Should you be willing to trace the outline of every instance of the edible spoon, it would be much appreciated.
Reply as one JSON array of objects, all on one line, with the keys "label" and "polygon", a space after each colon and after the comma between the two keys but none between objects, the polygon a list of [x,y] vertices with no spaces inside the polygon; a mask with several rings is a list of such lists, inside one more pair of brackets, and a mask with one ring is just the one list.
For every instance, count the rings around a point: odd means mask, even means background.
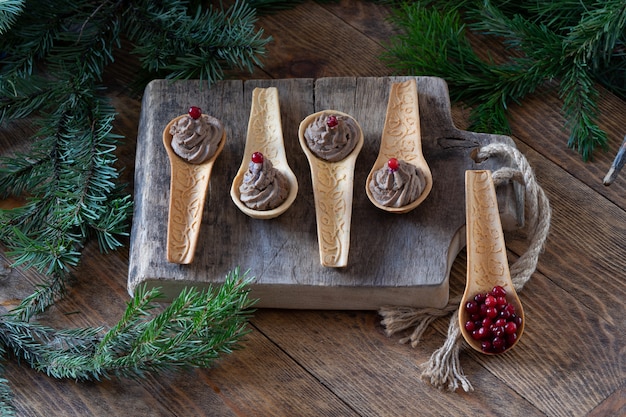
[{"label": "edible spoon", "polygon": [[466,341],[473,349],[486,353],[482,350],[481,341],[473,338],[471,333],[465,328],[465,323],[470,319],[470,314],[466,311],[465,306],[468,301],[473,300],[475,295],[481,293],[487,293],[496,285],[502,286],[506,291],[507,301],[515,307],[515,314],[522,318],[521,325],[517,327],[517,339],[505,351],[510,350],[519,340],[523,333],[525,320],[523,308],[511,279],[506,252],[506,248],[498,208],[495,189],[491,172],[487,170],[467,170],[466,175],[466,224],[467,246],[467,278],[465,290],[459,307],[459,323],[461,332]]},{"label": "edible spoon", "polygon": [[[381,142],[378,156],[367,178],[365,186],[367,196],[376,207],[389,212],[399,214],[406,213],[414,209],[422,203],[430,193],[433,183],[432,174],[422,152],[418,97],[416,80],[412,79],[404,82],[392,83],[390,91],[385,122],[381,138]],[[410,204],[400,207],[388,207],[377,202],[369,189],[369,185],[376,171],[382,168],[392,158],[405,161],[418,167],[423,173],[425,180],[425,186],[420,196]]]},{"label": "edible spoon", "polygon": [[[255,88],[252,94],[252,101],[243,160],[236,176],[233,181],[230,192],[232,200],[241,211],[252,218],[263,219],[269,219],[274,218],[282,214],[292,205],[296,198],[298,190],[298,183],[295,175],[288,165],[284,145],[277,87]],[[268,210],[257,210],[249,208],[241,201],[239,188],[242,183],[245,174],[248,168],[251,155],[255,152],[261,152],[263,156],[271,161],[274,167],[282,173],[289,183],[289,192],[285,201],[278,207]]]},{"label": "edible spoon", "polygon": [[[324,110],[307,116],[300,124],[299,129],[300,144],[309,162],[312,180],[316,215],[317,231],[321,265],[328,267],[345,267],[347,264],[350,240],[350,231],[352,208],[355,163],[364,141],[362,130],[359,124],[348,114],[333,110]],[[351,153],[341,160],[336,162],[329,162],[319,158],[309,149],[304,134],[306,129],[314,120],[323,115],[343,116],[352,119],[356,124],[359,136],[358,141]]]},{"label": "edible spoon", "polygon": [[169,213],[167,235],[167,261],[179,264],[188,264],[193,261],[199,233],[207,190],[213,166],[215,161],[225,145],[226,137],[225,130],[214,155],[205,162],[198,164],[189,163],[177,155],[171,147],[173,137],[170,133],[170,127],[185,115],[181,115],[170,121],[163,131],[163,141],[170,161],[171,171]]}]

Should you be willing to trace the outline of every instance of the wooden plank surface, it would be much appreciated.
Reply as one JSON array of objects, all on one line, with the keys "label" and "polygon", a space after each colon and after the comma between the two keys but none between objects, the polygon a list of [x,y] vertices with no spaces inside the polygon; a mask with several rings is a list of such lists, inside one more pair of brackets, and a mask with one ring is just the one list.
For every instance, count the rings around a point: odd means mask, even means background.
[{"label": "wooden plank surface", "polygon": [[[626,406],[625,275],[626,176],[607,188],[600,183],[623,136],[626,117],[624,101],[605,92],[600,99],[601,125],[609,133],[611,151],[598,153],[591,163],[582,163],[575,152],[565,147],[567,136],[556,91],[542,88],[532,99],[511,107],[512,136],[520,150],[527,156],[551,202],[553,215],[548,243],[539,260],[538,270],[520,294],[528,318],[525,334],[512,354],[493,359],[461,349],[460,363],[476,391],[468,393],[439,391],[420,379],[422,365],[445,340],[448,320],[437,320],[415,348],[397,343],[402,335],[386,338],[376,311],[257,310],[251,322],[252,332],[243,349],[223,358],[213,368],[153,375],[135,381],[126,379],[88,383],[53,379],[31,370],[11,356],[3,363],[4,375],[10,382],[18,417],[121,416],[145,417],[212,416],[285,416],[318,417],[322,415],[397,416],[499,416],[600,417],[625,415]],[[257,68],[250,78],[383,77],[392,73],[377,60],[393,30],[386,18],[388,6],[361,0],[341,0],[337,3],[306,2],[292,11],[260,18],[259,25],[275,38],[263,69]],[[104,255],[93,242],[87,246],[67,297],[38,319],[45,324],[66,329],[83,326],[111,326],[118,321],[128,300],[127,285],[129,261],[128,247]],[[124,181],[133,189],[136,140],[142,102],[128,90],[138,69],[136,56],[124,53],[118,56],[105,81],[117,113],[115,131],[125,136],[117,151]],[[10,272],[0,274],[0,310],[5,311],[29,293],[44,277],[38,271],[9,268],[12,260],[2,255],[0,262]],[[37,127],[30,120],[0,126],[0,151],[4,156],[26,148],[26,139]],[[465,274],[465,259],[463,250],[451,265],[450,294],[461,293]],[[526,250],[524,231],[505,234],[512,261]],[[475,37],[476,50],[482,57],[502,60],[502,49]],[[466,128],[468,109],[458,104],[451,109],[457,127]],[[358,65],[343,59],[344,50],[359,47]],[[328,42],[339,38],[337,54],[328,54]]]},{"label": "wooden plank surface", "polygon": [[[220,284],[230,270],[239,267],[255,277],[251,296],[259,299],[258,307],[344,309],[377,309],[383,305],[443,307],[448,299],[448,276],[451,263],[464,244],[464,174],[466,169],[496,169],[509,161],[491,160],[477,165],[469,155],[476,147],[494,141],[514,144],[509,137],[479,134],[457,130],[452,123],[446,83],[437,77],[417,77],[424,154],[433,172],[433,190],[421,206],[405,215],[388,214],[371,205],[365,193],[366,178],[377,156],[391,83],[405,78],[349,78],[300,79],[219,83],[210,89],[193,81],[179,82],[153,81],[145,91],[138,136],[135,187],[135,212],[131,243],[129,291],[144,283],[162,288],[170,297],[187,285]],[[331,108],[353,115],[362,127],[366,139],[355,170],[350,249],[347,268],[327,268],[320,264],[311,178],[307,162],[298,142],[297,127],[308,114]],[[169,165],[161,140],[163,128],[170,119],[196,104],[222,121],[227,131],[226,145],[213,170],[195,258],[190,266],[167,263],[165,249],[169,194]],[[230,186],[243,157],[252,90],[260,86],[278,87],[286,152],[290,164],[299,180],[299,193],[295,203],[284,215],[272,220],[251,219],[239,211],[230,199]]]}]

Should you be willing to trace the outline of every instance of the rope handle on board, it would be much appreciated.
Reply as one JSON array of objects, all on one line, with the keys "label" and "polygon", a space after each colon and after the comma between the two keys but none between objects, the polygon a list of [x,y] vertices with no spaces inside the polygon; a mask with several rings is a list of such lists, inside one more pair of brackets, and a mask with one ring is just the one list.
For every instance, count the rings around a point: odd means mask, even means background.
[{"label": "rope handle on board", "polygon": [[[400,339],[400,343],[410,343],[412,347],[416,346],[431,323],[437,319],[452,314],[449,324],[445,343],[431,355],[430,359],[423,366],[422,378],[438,388],[445,388],[454,392],[460,385],[464,391],[472,391],[473,387],[462,369],[459,358],[459,353],[464,343],[458,323],[458,310],[461,294],[450,299],[446,307],[442,309],[389,306],[380,308],[379,313],[383,318],[381,322],[388,337],[398,332],[414,327],[413,332],[408,336]],[[526,210],[528,217],[527,224],[529,245],[525,253],[510,266],[511,277],[516,290],[520,291],[535,272],[539,256],[543,249],[550,227],[551,211],[549,202],[543,190],[536,181],[533,171],[525,157],[515,147],[500,143],[493,143],[479,148],[475,158],[479,162],[495,156],[510,158],[516,168],[504,167],[494,171],[492,175],[495,185],[503,184],[509,181],[516,181],[524,185]]]}]

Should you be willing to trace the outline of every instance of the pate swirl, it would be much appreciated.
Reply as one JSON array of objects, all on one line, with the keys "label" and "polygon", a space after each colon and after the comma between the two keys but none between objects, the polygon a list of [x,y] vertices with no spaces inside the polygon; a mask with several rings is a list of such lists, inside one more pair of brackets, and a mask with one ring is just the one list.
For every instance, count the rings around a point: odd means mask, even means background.
[{"label": "pate swirl", "polygon": [[377,202],[383,206],[388,207],[403,207],[413,202],[421,195],[424,190],[426,183],[425,177],[421,169],[405,161],[399,160],[397,169],[393,170],[386,166],[376,171],[368,185],[372,195]]},{"label": "pate swirl", "polygon": [[200,164],[211,158],[215,153],[222,139],[224,130],[222,123],[218,119],[203,113],[199,118],[195,119],[187,115],[182,117],[172,124],[169,132],[173,138],[171,144],[173,151],[180,157],[190,163],[196,164]]},{"label": "pate swirl", "polygon": [[[336,162],[341,160],[348,156],[355,147],[359,139],[359,132],[358,127],[353,119],[350,116],[322,114],[315,119],[306,129],[304,135],[308,148],[319,158],[331,162]],[[336,122],[329,122],[329,118],[335,117]]]},{"label": "pate swirl", "polygon": [[254,162],[250,162],[241,184],[239,188],[241,201],[250,209],[259,210],[271,210],[281,205],[287,198],[289,191],[289,185],[287,180],[281,172],[272,166],[274,165],[266,158],[260,163]]}]

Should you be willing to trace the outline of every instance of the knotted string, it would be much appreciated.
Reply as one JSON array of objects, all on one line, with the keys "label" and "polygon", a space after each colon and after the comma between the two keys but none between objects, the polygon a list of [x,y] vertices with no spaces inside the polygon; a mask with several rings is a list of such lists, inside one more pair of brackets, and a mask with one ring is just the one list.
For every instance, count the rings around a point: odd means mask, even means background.
[{"label": "knotted string", "polygon": [[[388,336],[415,327],[409,336],[400,339],[400,343],[410,343],[412,347],[416,346],[431,323],[437,319],[452,314],[445,343],[431,355],[430,359],[423,366],[422,378],[438,388],[445,388],[454,392],[460,385],[464,391],[472,391],[473,387],[463,372],[458,355],[464,343],[458,323],[458,311],[461,295],[450,298],[446,307],[442,309],[401,307],[393,306],[379,308],[379,314],[384,318],[381,322]],[[509,158],[515,168],[506,167],[498,169],[491,174],[496,185],[514,181],[521,183],[525,189],[525,211],[528,215],[527,224],[529,245],[527,251],[510,266],[511,277],[516,291],[521,291],[536,269],[538,258],[543,248],[550,227],[551,211],[548,200],[543,190],[537,183],[533,172],[525,157],[513,146],[500,143],[493,143],[480,148],[476,156],[477,163],[493,156]]]}]

